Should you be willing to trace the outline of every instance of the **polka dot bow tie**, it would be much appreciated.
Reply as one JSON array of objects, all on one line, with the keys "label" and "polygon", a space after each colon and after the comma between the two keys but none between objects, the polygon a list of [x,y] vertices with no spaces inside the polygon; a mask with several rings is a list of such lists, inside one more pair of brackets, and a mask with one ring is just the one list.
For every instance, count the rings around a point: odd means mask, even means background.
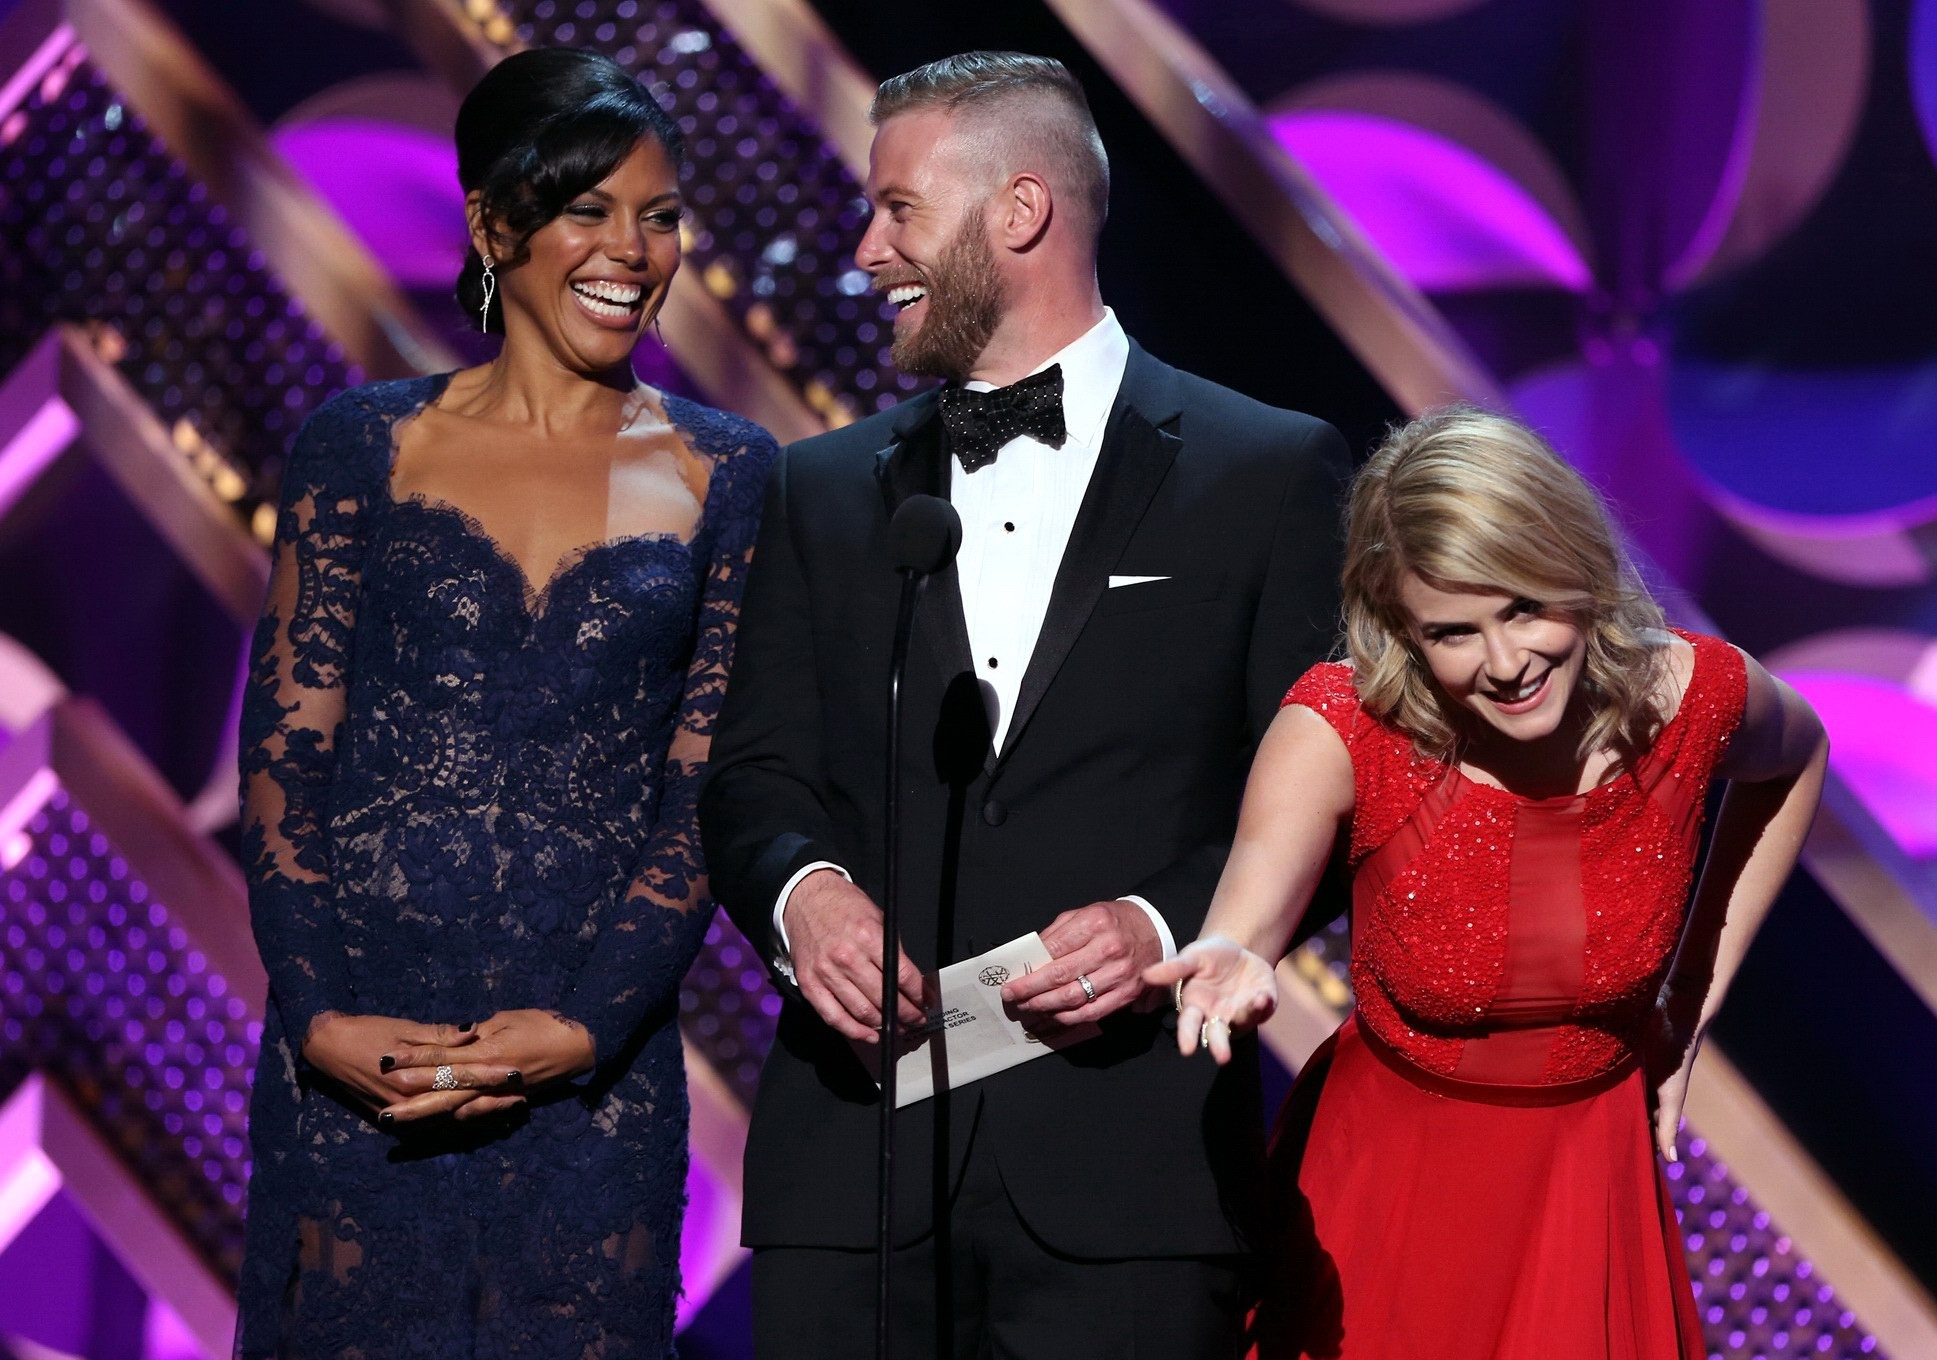
[{"label": "polka dot bow tie", "polygon": [[1061,447],[1067,435],[1063,406],[1063,375],[1059,364],[1005,387],[985,392],[953,386],[942,389],[940,411],[949,453],[958,458],[964,470],[971,473],[995,460],[1000,449],[1012,440],[1025,434],[1053,447]]}]

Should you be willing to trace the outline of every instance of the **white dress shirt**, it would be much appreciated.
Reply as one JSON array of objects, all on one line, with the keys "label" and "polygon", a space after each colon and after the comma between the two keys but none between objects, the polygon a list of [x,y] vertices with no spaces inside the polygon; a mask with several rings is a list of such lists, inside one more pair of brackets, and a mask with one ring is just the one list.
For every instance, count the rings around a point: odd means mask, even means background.
[{"label": "white dress shirt", "polygon": [[[957,459],[950,459],[949,498],[962,522],[962,539],[955,563],[975,672],[988,714],[993,743],[999,752],[1007,739],[1021,683],[1039,636],[1053,587],[1079,509],[1100,456],[1106,425],[1120,389],[1129,354],[1129,338],[1109,309],[1090,330],[1032,371],[1061,365],[1066,438],[1060,449],[1023,434],[1003,445],[994,461],[968,473]],[[836,864],[818,862],[805,866],[782,887],[774,911],[775,936],[784,954],[788,947],[782,914],[795,886],[815,869],[830,868],[849,876]],[[1177,952],[1168,925],[1148,901],[1131,896],[1153,921],[1167,960]],[[965,384],[970,390],[991,391],[993,384],[978,381]]]}]

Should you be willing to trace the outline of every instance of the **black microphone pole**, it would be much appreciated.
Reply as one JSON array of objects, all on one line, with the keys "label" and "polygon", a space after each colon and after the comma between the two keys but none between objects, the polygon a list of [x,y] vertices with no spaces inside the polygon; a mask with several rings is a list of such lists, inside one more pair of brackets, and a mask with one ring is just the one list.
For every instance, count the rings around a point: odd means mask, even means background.
[{"label": "black microphone pole", "polygon": [[879,1121],[876,1360],[889,1360],[895,1122],[897,1092],[899,919],[900,737],[901,688],[918,600],[927,577],[949,565],[959,548],[962,530],[958,515],[947,501],[935,496],[917,495],[905,499],[894,513],[889,530],[889,548],[902,583],[888,682],[884,827],[885,845],[882,900],[881,1097]]}]

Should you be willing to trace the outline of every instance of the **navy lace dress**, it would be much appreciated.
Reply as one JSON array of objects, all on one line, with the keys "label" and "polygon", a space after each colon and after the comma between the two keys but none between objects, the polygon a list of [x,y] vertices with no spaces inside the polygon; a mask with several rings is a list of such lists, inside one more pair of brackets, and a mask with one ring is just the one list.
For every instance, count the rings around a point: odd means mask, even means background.
[{"label": "navy lace dress", "polygon": [[[252,1107],[252,1174],[238,1356],[660,1358],[671,1354],[689,1117],[677,1020],[677,991],[711,918],[694,823],[697,785],[720,700],[773,443],[756,425],[670,397],[665,413],[710,474],[692,540],[661,534],[614,539],[574,554],[539,588],[470,518],[441,503],[391,495],[397,426],[442,393],[446,377],[373,384],[333,398],[303,428],[286,474],[268,605],[255,637],[243,719],[244,855],[255,931],[272,986]],[[592,1077],[534,1097],[527,1115],[391,1136],[300,1059],[300,1035],[326,1010],[460,1024],[511,1008],[551,1009],[588,1027],[599,1061]]]}]

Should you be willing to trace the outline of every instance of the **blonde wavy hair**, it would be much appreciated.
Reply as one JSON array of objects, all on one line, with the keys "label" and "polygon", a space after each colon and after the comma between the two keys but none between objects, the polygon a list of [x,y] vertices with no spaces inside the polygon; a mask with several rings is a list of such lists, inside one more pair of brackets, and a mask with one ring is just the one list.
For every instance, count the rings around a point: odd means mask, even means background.
[{"label": "blonde wavy hair", "polygon": [[1345,646],[1365,710],[1407,732],[1422,755],[1446,762],[1457,758],[1461,727],[1412,640],[1399,589],[1409,571],[1440,589],[1522,596],[1572,618],[1586,635],[1582,685],[1591,715],[1581,739],[1580,755],[1610,749],[1624,765],[1644,751],[1662,727],[1666,652],[1659,639],[1666,621],[1619,541],[1601,497],[1527,425],[1501,415],[1464,405],[1433,411],[1392,432],[1359,472],[1350,493],[1343,581]]}]

